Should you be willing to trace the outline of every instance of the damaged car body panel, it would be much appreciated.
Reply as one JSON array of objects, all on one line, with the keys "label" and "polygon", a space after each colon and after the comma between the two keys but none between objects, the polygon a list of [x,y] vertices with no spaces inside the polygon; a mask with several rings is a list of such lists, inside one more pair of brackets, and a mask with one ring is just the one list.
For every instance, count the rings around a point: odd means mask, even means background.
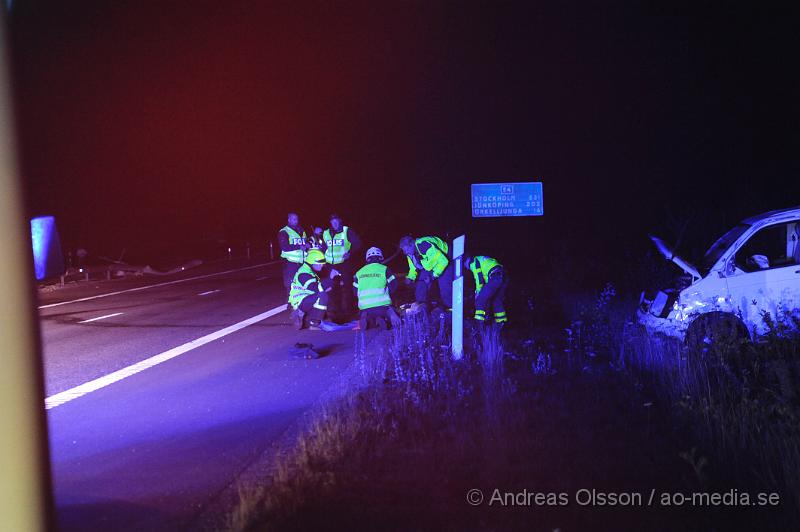
[{"label": "damaged car body panel", "polygon": [[691,279],[686,287],[662,290],[654,294],[642,293],[637,314],[637,320],[649,330],[680,339],[684,338],[689,327],[698,320],[722,316],[741,324],[753,340],[769,331],[769,321],[795,327],[796,321],[786,318],[800,315],[800,207],[762,214],[749,218],[727,232],[709,248],[698,268],[675,254],[667,244],[656,237],[651,238],[660,252],[686,272]]}]

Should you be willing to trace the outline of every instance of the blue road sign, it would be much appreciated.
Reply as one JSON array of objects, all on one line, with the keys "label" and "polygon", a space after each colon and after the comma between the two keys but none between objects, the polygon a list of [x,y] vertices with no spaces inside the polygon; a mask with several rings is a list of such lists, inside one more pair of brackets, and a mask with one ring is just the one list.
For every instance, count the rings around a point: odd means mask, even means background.
[{"label": "blue road sign", "polygon": [[543,216],[543,191],[541,182],[525,182],[523,183],[484,183],[471,185],[472,217],[502,217],[525,216]]}]

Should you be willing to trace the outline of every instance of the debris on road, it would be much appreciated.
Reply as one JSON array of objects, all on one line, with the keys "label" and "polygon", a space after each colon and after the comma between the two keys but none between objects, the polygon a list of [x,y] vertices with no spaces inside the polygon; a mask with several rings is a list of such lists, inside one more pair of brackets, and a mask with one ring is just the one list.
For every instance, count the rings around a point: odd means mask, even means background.
[{"label": "debris on road", "polygon": [[320,354],[314,350],[313,344],[309,343],[303,343],[299,342],[294,344],[293,348],[290,351],[290,353],[293,358],[310,359],[316,359],[320,357]]}]

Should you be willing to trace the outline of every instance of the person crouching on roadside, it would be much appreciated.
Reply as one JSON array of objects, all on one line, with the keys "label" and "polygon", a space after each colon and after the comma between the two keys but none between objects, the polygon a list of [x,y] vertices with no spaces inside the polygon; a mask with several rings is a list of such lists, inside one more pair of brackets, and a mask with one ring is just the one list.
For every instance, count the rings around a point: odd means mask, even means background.
[{"label": "person crouching on roadside", "polygon": [[321,330],[320,325],[326,313],[328,302],[328,294],[332,287],[335,279],[339,274],[336,270],[331,270],[330,274],[323,281],[318,274],[326,264],[325,255],[318,249],[310,249],[307,253],[304,263],[300,266],[292,281],[288,301],[293,310],[292,315],[292,320],[298,331],[308,325],[309,330]]},{"label": "person crouching on roadside", "polygon": [[397,288],[397,280],[387,266],[381,263],[384,259],[382,251],[376,247],[371,247],[366,253],[366,264],[355,273],[353,284],[353,290],[358,300],[358,307],[360,311],[359,330],[365,330],[375,323],[381,329],[388,328],[389,322],[396,328],[400,323],[400,319],[393,308],[391,296]]},{"label": "person crouching on roadside", "polygon": [[[466,256],[463,263],[466,270],[472,272],[475,283],[475,312],[474,319],[480,324],[485,324],[490,317],[497,325],[503,326],[508,320],[504,304],[505,294],[509,283],[509,279],[504,268],[496,259],[486,256]],[[493,314],[489,314],[490,308]]]},{"label": "person crouching on roadside", "polygon": [[404,236],[399,243],[399,247],[406,255],[409,268],[408,274],[406,278],[408,282],[414,282],[416,302],[408,312],[414,313],[427,307],[430,298],[429,294],[430,288],[434,281],[438,283],[439,297],[445,310],[450,310],[452,306],[452,284],[454,272],[453,264],[449,257],[449,247],[445,241],[438,237],[428,236],[417,238],[410,236]]}]

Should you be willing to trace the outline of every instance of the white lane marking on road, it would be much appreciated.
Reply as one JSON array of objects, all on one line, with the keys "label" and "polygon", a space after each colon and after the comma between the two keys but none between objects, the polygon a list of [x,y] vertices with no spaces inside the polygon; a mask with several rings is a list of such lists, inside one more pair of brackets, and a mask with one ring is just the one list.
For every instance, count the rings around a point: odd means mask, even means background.
[{"label": "white lane marking on road", "polygon": [[256,323],[286,310],[288,306],[285,304],[237,323],[225,328],[196,339],[122,369],[51,396],[45,399],[45,408],[48,410],[98,390],[190,351]]},{"label": "white lane marking on road", "polygon": [[258,281],[265,280],[270,278],[270,276],[263,276],[255,279]]},{"label": "white lane marking on road", "polygon": [[202,279],[210,277],[243,271],[256,268],[263,267],[278,263],[280,261],[273,261],[267,263],[236,269],[183,279],[139,287],[103,294],[81,298],[73,300],[38,306],[38,310],[49,308],[107,297],[124,293],[144,290],[146,289],[176,284],[189,281]]},{"label": "white lane marking on road", "polygon": [[214,289],[216,290],[212,290],[196,294],[199,296],[204,296],[219,292],[221,291],[218,289]]},{"label": "white lane marking on road", "polygon": [[88,323],[104,319],[124,314],[121,312],[117,312],[119,313],[115,313],[107,315],[97,317],[77,322],[81,324],[85,323]]}]

